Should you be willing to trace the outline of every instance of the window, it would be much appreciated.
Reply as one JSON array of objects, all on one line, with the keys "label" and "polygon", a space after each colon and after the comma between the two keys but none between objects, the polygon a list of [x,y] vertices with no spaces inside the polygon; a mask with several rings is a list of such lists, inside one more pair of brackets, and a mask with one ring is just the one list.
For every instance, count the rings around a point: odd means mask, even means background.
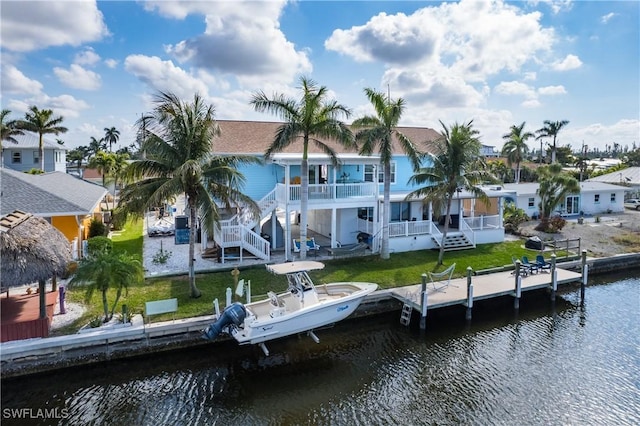
[{"label": "window", "polygon": [[594,197],[594,203],[596,203],[596,204],[600,202],[600,196],[599,194],[595,194]]},{"label": "window", "polygon": [[55,162],[58,163],[62,161],[62,152],[60,151],[55,151]]},{"label": "window", "polygon": [[33,164],[39,164],[40,160],[39,159],[39,151],[33,151]]},{"label": "window", "polygon": [[409,221],[411,216],[410,213],[410,203],[406,202],[391,202],[390,219],[391,222]]},{"label": "window", "polygon": [[615,193],[611,193],[610,200],[611,203],[615,203],[616,201],[616,195]]},{"label": "window", "polygon": [[[373,176],[375,167],[372,165],[365,165],[364,170],[364,182],[374,182],[374,178]],[[391,161],[390,165],[391,173],[390,180],[393,185],[395,183],[396,173],[396,163]],[[377,165],[378,175],[378,183],[384,183],[384,171],[382,165]]]},{"label": "window", "polygon": [[528,198],[528,207],[534,207],[535,203],[535,198]]},{"label": "window", "polygon": [[358,212],[357,214],[359,219],[367,220],[369,221],[373,221],[373,207],[369,207],[367,208],[358,208]]},{"label": "window", "polygon": [[15,164],[21,164],[21,152],[15,152],[15,150],[12,154],[12,163]]}]

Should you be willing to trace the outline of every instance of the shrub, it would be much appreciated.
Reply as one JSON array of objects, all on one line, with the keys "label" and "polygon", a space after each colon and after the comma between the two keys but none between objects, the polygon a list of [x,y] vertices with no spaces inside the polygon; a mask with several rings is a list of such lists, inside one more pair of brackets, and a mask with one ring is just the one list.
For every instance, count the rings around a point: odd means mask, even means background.
[{"label": "shrub", "polygon": [[518,233],[519,226],[530,219],[523,209],[519,208],[518,209],[514,203],[507,203],[504,208],[503,218],[504,220],[504,227],[506,232],[510,232],[516,234]]},{"label": "shrub", "polygon": [[559,216],[555,216],[550,218],[543,218],[535,229],[542,232],[551,233],[556,233],[563,229],[566,224],[566,220]]},{"label": "shrub", "polygon": [[108,230],[106,226],[102,221],[95,218],[92,218],[92,219],[89,225],[89,238],[91,238],[99,236],[105,236],[108,234]]},{"label": "shrub", "polygon": [[107,252],[111,252],[113,245],[112,240],[106,237],[102,236],[97,236],[87,240],[87,250],[89,256],[94,256],[100,253]]}]

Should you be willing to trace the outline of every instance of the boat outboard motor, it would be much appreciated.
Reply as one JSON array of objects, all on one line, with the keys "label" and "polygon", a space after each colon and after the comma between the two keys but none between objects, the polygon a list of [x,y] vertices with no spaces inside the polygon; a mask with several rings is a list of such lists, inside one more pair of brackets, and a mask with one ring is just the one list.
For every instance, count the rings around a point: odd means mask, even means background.
[{"label": "boat outboard motor", "polygon": [[232,324],[239,326],[244,320],[246,316],[246,311],[243,305],[239,302],[235,302],[228,307],[224,309],[219,319],[207,327],[203,332],[203,338],[210,340],[215,340],[224,328]]}]

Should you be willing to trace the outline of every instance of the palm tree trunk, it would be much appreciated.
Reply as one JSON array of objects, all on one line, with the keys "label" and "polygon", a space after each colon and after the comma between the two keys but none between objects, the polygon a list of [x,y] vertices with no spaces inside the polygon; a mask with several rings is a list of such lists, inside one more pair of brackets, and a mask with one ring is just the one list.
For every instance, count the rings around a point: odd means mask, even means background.
[{"label": "palm tree trunk", "polygon": [[201,291],[196,287],[195,276],[195,270],[194,266],[195,256],[195,245],[196,217],[196,206],[191,197],[188,197],[188,204],[190,220],[189,241],[189,274],[190,296],[193,298],[197,298],[201,297]]},{"label": "palm tree trunk", "polygon": [[308,220],[307,216],[309,187],[309,172],[308,159],[306,155],[306,148],[301,165],[301,180],[300,223],[299,225],[300,229],[300,259],[305,261],[308,247],[306,243],[307,239],[307,226]]},{"label": "palm tree trunk", "polygon": [[39,285],[39,318],[45,318],[47,317],[46,308],[46,281],[44,280],[40,280],[38,281]]},{"label": "palm tree trunk", "polygon": [[[383,201],[383,222],[381,256],[380,254],[381,259],[390,259],[389,240],[390,208],[390,179],[391,171],[390,162],[386,162],[383,167],[384,167]],[[377,185],[378,183],[377,173],[374,177],[374,181]]]},{"label": "palm tree trunk", "polygon": [[442,265],[443,263],[444,249],[444,245],[448,231],[450,218],[452,199],[454,195],[450,194],[448,195],[444,229],[442,235],[438,260],[438,265]]},{"label": "palm tree trunk", "polygon": [[515,182],[517,185],[520,181],[520,162],[516,163],[516,175]]},{"label": "palm tree trunk", "polygon": [[554,135],[552,150],[552,157],[551,162],[553,165],[556,161],[556,138]]},{"label": "palm tree trunk", "polygon": [[110,320],[108,307],[107,294],[107,290],[106,288],[102,290],[102,301],[105,317],[103,322],[107,322]]},{"label": "palm tree trunk", "polygon": [[41,132],[39,135],[39,149],[40,168],[43,172],[45,171],[44,152],[43,135]]},{"label": "palm tree trunk", "polygon": [[116,297],[113,304],[111,309],[110,316],[112,318],[115,312],[116,307],[121,296],[122,291],[122,287],[119,287],[116,294]]}]

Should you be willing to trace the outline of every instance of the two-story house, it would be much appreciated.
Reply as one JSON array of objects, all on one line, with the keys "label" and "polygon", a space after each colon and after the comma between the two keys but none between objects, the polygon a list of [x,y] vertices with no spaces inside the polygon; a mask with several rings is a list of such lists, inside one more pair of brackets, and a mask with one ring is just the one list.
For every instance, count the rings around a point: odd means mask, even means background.
[{"label": "two-story house", "polygon": [[[382,236],[383,176],[379,155],[360,156],[355,149],[347,149],[336,143],[326,142],[336,151],[340,165],[334,166],[329,157],[310,141],[308,157],[309,167],[308,229],[331,239],[331,247],[366,240],[373,252],[379,251]],[[258,220],[240,212],[222,223],[221,229],[212,237],[221,248],[240,247],[263,259],[268,259],[270,250],[284,247],[286,254],[292,251],[292,225],[297,224],[301,197],[300,172],[302,156],[300,143],[294,143],[283,152],[278,153],[261,165],[244,166],[241,170],[248,182],[243,192],[258,202],[262,213]],[[400,146],[396,143],[391,166],[391,221],[389,231],[391,252],[439,248],[442,238],[440,218],[444,212],[434,211],[433,205],[419,200],[407,201],[406,196],[415,188],[407,183],[414,172]],[[472,248],[477,244],[502,241],[504,237],[502,222],[502,190],[489,189],[491,203],[487,207],[465,192],[458,193],[454,202],[449,235],[444,243],[447,249]],[[213,149],[216,154],[254,155],[261,158],[272,142],[281,123],[220,120],[221,136],[214,138]],[[441,136],[430,128],[400,127],[399,131],[408,137],[423,151],[429,151],[430,142]]]},{"label": "two-story house", "polygon": [[[13,136],[17,143],[2,141],[2,165],[7,168],[23,172],[40,168],[39,139],[39,134],[25,131],[24,134]],[[66,172],[66,148],[44,136],[43,140],[44,154],[44,172],[50,172],[55,171]]]}]

